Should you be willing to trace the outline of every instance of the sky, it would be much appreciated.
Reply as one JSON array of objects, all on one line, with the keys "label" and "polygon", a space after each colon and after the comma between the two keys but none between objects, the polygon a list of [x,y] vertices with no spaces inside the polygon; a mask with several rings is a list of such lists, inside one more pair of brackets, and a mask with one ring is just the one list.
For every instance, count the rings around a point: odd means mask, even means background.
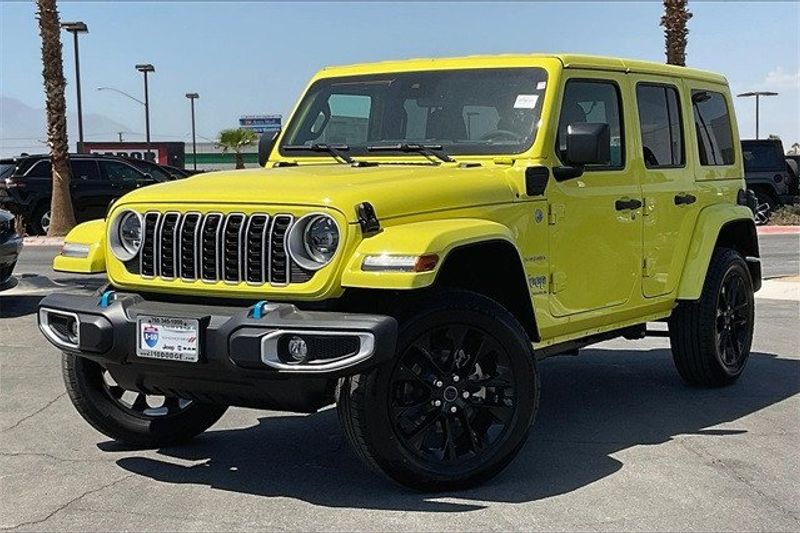
[{"label": "sky", "polygon": [[[79,39],[84,116],[94,113],[126,127],[125,140],[144,139],[143,106],[117,93],[95,89],[110,86],[143,99],[142,75],[133,68],[136,63],[153,63],[157,71],[150,77],[151,131],[153,140],[175,141],[191,139],[190,111],[185,92],[197,92],[197,131],[200,138],[215,138],[221,129],[236,126],[239,115],[273,113],[287,115],[314,72],[327,65],[419,57],[440,57],[490,53],[577,52],[664,61],[662,30],[659,26],[662,2],[411,2],[399,3],[333,2],[84,2],[60,0],[61,21],[83,20],[91,31]],[[787,149],[800,137],[800,2],[724,2],[692,1],[687,65],[726,74],[734,93],[772,89],[781,95],[761,101],[761,135],[779,134]],[[32,1],[0,1],[0,98],[15,99],[32,108],[44,108],[39,35]],[[72,35],[63,34],[68,114],[76,110]],[[35,138],[22,138],[6,127],[0,114],[0,152],[19,152],[22,145],[45,147]],[[754,138],[754,100],[737,98],[736,107],[741,137]],[[86,130],[86,140],[116,140],[116,132]],[[77,131],[69,131],[71,144],[77,139]]]}]

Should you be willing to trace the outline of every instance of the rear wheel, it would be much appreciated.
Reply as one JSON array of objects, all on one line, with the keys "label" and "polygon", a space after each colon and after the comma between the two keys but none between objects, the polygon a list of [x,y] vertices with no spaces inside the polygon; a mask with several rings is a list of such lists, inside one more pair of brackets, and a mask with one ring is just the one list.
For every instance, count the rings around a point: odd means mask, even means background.
[{"label": "rear wheel", "polygon": [[51,213],[49,205],[45,204],[42,204],[34,210],[32,219],[29,224],[34,235],[46,235],[49,229],[50,223]]},{"label": "rear wheel", "polygon": [[734,382],[742,373],[748,359],[752,341],[754,322],[754,301],[752,281],[745,262],[739,253],[730,249],[719,248],[714,253],[699,301],[685,301],[679,303],[669,321],[670,338],[674,362],[681,377],[689,384],[703,386],[722,386]]},{"label": "rear wheel", "polygon": [[496,475],[511,461],[524,443],[538,406],[539,384],[531,344],[523,328],[509,312],[490,299],[469,292],[451,291],[420,305],[421,312],[401,323],[397,357],[369,373],[345,378],[340,382],[337,397],[338,412],[347,437],[359,456],[369,465],[401,484],[421,490],[449,490],[475,485]]},{"label": "rear wheel", "polygon": [[183,442],[201,433],[213,425],[226,412],[227,406],[204,404],[180,398],[149,395],[124,389],[118,385],[108,371],[98,364],[85,358],[65,353],[62,359],[63,376],[69,397],[81,416],[97,430],[115,440],[138,447],[160,447]]}]

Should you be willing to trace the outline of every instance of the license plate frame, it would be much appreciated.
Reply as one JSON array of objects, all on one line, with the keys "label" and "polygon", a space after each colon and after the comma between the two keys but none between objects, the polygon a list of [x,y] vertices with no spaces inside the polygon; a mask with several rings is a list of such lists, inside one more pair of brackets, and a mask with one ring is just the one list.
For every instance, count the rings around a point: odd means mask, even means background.
[{"label": "license plate frame", "polygon": [[200,359],[200,320],[196,318],[156,316],[152,315],[138,315],[136,323],[136,355],[141,358],[188,363],[197,363]]}]

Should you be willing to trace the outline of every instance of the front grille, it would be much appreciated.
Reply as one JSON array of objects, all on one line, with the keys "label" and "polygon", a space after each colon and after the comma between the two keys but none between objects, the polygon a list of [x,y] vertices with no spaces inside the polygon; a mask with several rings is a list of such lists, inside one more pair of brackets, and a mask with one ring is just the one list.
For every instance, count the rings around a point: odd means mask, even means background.
[{"label": "front grille", "polygon": [[144,215],[143,239],[140,256],[139,273],[146,278],[180,279],[188,281],[200,280],[214,282],[283,285],[308,281],[314,275],[292,261],[286,248],[288,234],[295,220],[293,216],[286,214],[270,215],[266,214],[218,213],[165,213],[149,212]]}]

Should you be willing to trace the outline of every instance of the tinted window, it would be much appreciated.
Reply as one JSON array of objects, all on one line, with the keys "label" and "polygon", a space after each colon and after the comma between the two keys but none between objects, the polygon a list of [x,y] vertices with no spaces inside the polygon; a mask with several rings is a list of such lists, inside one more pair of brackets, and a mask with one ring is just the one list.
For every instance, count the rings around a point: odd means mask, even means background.
[{"label": "tinted window", "polygon": [[724,96],[720,93],[709,91],[694,90],[692,94],[693,113],[701,165],[729,165],[735,162],[735,153],[729,113]]},{"label": "tinted window", "polygon": [[139,171],[128,165],[123,163],[112,161],[98,161],[104,178],[116,181],[121,180],[139,180],[143,178],[143,176]]},{"label": "tinted window", "polygon": [[50,160],[41,160],[34,164],[25,174],[26,176],[33,177],[37,177],[48,178],[52,176],[51,169]]},{"label": "tinted window", "polygon": [[644,158],[647,168],[678,166],[684,166],[683,135],[679,104],[678,92],[674,87],[640,84],[637,88],[637,100]]},{"label": "tinted window", "polygon": [[620,99],[617,86],[611,82],[595,81],[569,81],[566,86],[560,116],[557,145],[562,155],[566,150],[565,140],[568,125],[579,123],[601,123],[608,124],[610,131],[610,160],[600,167],[622,168],[624,164],[623,133],[621,124]]},{"label": "tinted window", "polygon": [[743,150],[744,166],[746,171],[783,171],[785,164],[784,154],[776,143],[747,143],[742,146]]},{"label": "tinted window", "polygon": [[99,175],[96,161],[92,160],[71,160],[72,177],[76,179],[89,180],[95,180],[99,179]]}]

